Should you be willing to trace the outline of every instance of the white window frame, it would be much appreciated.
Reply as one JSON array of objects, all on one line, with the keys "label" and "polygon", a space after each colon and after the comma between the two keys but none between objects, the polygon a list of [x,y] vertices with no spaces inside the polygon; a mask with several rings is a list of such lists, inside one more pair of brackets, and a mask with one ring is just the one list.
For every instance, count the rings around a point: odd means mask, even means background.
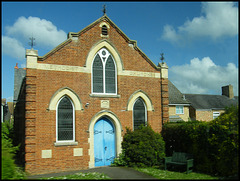
[{"label": "white window frame", "polygon": [[[183,105],[176,105],[176,114],[184,114],[184,106]],[[180,110],[180,112],[178,112]],[[181,110],[182,110],[182,111]]]},{"label": "white window frame", "polygon": [[[92,71],[91,74],[91,91],[93,95],[117,95],[117,69],[115,60],[111,53],[105,48],[101,48],[96,54],[94,57],[93,62],[92,60],[91,71]],[[107,57],[105,63],[102,58],[103,57],[101,52],[103,52],[101,51],[105,50],[107,54],[106,57],[111,56],[112,56],[113,62],[114,62],[115,72],[115,93],[106,93],[106,85],[105,80],[106,82],[105,75],[105,68],[107,61]],[[97,54],[99,55],[103,65],[103,93],[93,92],[93,65],[95,58],[97,55]]]},{"label": "white window frame", "polygon": [[216,119],[219,115],[220,117],[220,112],[213,112],[213,119]]},{"label": "white window frame", "polygon": [[134,106],[136,102],[138,99],[142,99],[144,105],[145,111],[145,125],[146,127],[148,122],[147,117],[147,109],[146,104],[143,98],[139,97],[137,98],[136,98],[133,104],[133,108],[132,111],[133,109],[132,114],[132,118],[133,122],[132,120],[133,124],[133,132],[134,130]]},{"label": "white window frame", "polygon": [[[58,102],[56,108],[56,142],[59,143],[70,142],[68,143],[72,142],[75,142],[75,108],[73,103],[71,99],[70,97],[69,99],[69,97],[65,95],[61,97]],[[58,140],[58,106],[60,102],[64,97],[67,97],[70,101],[72,105],[73,109],[73,140]]]}]

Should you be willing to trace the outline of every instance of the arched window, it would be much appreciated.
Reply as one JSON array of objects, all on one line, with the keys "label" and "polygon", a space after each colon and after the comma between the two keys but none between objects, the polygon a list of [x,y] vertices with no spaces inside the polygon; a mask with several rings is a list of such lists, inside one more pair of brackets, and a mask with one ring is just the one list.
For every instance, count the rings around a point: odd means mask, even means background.
[{"label": "arched window", "polygon": [[57,141],[75,141],[75,120],[74,111],[74,107],[71,100],[66,96],[63,96],[59,101],[57,107],[57,128],[56,133],[57,137]]},{"label": "arched window", "polygon": [[142,98],[138,98],[135,102],[133,108],[133,116],[134,130],[138,129],[143,123],[144,127],[146,124],[147,119],[146,121],[147,114],[146,111],[146,106]]},{"label": "arched window", "polygon": [[93,67],[92,78],[93,76],[93,92],[100,93],[104,92],[103,91],[103,66],[102,61],[99,55],[97,54],[94,60]]},{"label": "arched window", "polygon": [[112,56],[108,51],[107,49],[103,48],[102,49],[98,51],[94,59],[92,66],[92,93],[101,94],[115,94],[117,93],[116,86],[116,67],[115,62]]},{"label": "arched window", "polygon": [[116,93],[115,78],[115,64],[111,55],[110,55],[107,60],[105,67],[105,79],[106,89],[106,93]]},{"label": "arched window", "polygon": [[108,29],[106,25],[103,25],[102,28],[102,35],[103,35],[107,36],[108,34]]}]

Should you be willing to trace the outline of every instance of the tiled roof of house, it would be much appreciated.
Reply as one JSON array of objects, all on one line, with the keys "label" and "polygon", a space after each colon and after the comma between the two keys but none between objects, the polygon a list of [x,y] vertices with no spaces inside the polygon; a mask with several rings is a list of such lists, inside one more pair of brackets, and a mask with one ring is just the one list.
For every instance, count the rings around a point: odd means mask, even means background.
[{"label": "tiled roof of house", "polygon": [[178,115],[169,115],[169,121],[172,122],[176,122],[185,121]]},{"label": "tiled roof of house", "polygon": [[23,80],[26,75],[26,69],[22,68],[15,68],[14,71],[14,100],[17,100],[18,98],[19,93],[22,83]]},{"label": "tiled roof of house", "polygon": [[185,94],[185,98],[190,102],[191,102],[191,106],[195,108],[196,109],[223,109],[232,105],[237,105],[238,103],[238,96],[236,96],[232,99],[228,98],[227,96],[221,95],[215,95],[197,94]]},{"label": "tiled roof of house", "polygon": [[169,104],[190,104],[190,102],[185,99],[184,100],[184,95],[176,88],[170,80],[168,80],[168,84],[169,98]]}]

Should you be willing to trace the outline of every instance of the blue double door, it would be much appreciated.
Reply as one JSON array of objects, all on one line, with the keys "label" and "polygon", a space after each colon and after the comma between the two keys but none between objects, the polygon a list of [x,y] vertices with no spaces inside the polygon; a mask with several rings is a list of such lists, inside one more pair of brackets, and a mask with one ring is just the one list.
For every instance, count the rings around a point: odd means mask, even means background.
[{"label": "blue double door", "polygon": [[110,165],[113,161],[115,157],[116,154],[115,149],[115,131],[114,127],[112,123],[109,119],[105,118],[100,118],[96,123],[94,127],[94,150],[95,166],[105,166]]}]

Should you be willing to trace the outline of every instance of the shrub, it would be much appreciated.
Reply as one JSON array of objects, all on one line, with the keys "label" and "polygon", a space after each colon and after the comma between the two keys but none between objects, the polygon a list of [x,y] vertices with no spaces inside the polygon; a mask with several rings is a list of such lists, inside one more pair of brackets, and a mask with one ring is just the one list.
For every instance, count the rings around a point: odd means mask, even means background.
[{"label": "shrub", "polygon": [[120,162],[121,164],[125,164],[125,166],[130,166],[147,167],[155,165],[160,165],[165,155],[165,144],[163,140],[163,139],[159,133],[154,132],[150,126],[141,126],[140,129],[133,131],[127,128],[127,132],[124,136],[122,144],[123,153],[120,157],[116,159],[115,163]]},{"label": "shrub", "polygon": [[12,152],[13,152],[9,146],[10,143],[5,139],[2,138],[2,161],[1,165],[2,167],[1,178],[3,179],[7,179],[12,178],[12,177],[14,174],[15,166],[14,162],[13,157],[14,156]]},{"label": "shrub", "polygon": [[4,122],[3,124],[2,122],[2,152],[1,167],[2,165],[1,178],[2,180],[9,179],[22,179],[24,178],[24,174],[19,167],[16,166],[14,162],[14,156],[18,148],[19,147],[14,147],[12,144],[12,140],[11,138],[13,134],[13,125],[8,122]]},{"label": "shrub", "polygon": [[118,157],[114,159],[114,162],[110,165],[115,166],[127,166],[127,162],[125,160],[125,152],[126,151],[122,150],[122,154],[121,152]]}]

